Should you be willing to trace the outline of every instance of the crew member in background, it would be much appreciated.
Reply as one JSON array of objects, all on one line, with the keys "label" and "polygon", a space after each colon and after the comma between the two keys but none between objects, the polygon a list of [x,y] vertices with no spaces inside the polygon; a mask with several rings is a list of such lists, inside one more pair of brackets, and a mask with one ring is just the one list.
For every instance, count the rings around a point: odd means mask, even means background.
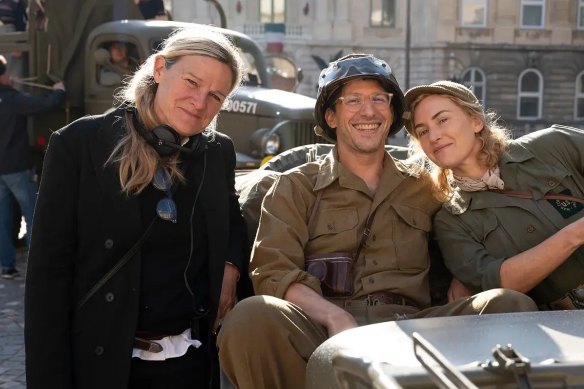
[{"label": "crew member in background", "polygon": [[138,6],[145,20],[170,20],[168,13],[165,8],[163,0],[134,0]]},{"label": "crew member in background", "polygon": [[65,94],[63,82],[59,82],[53,85],[53,92],[43,96],[34,96],[22,93],[13,88],[12,78],[7,72],[8,64],[4,56],[0,56],[0,212],[0,261],[2,268],[2,277],[8,279],[16,278],[19,274],[15,266],[16,260],[16,255],[13,243],[13,198],[16,199],[26,223],[26,232],[25,239],[28,248],[30,241],[37,186],[34,180],[33,164],[27,126],[27,115],[39,113],[57,108],[64,99]]},{"label": "crew member in background", "polygon": [[[24,0],[0,0],[0,33],[22,32],[26,30],[28,20],[26,6]],[[26,73],[26,63],[24,60],[25,53],[18,51],[14,51],[11,53],[0,53],[2,55],[9,60],[7,73],[14,77],[22,78]],[[21,90],[20,86],[16,85],[15,89]]]}]

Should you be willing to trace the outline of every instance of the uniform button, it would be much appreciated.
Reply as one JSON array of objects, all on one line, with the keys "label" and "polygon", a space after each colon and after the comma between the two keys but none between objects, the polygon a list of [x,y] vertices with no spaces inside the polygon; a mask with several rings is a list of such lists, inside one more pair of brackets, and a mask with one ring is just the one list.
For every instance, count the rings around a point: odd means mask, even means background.
[{"label": "uniform button", "polygon": [[97,346],[94,351],[94,353],[98,356],[99,356],[103,355],[104,351],[104,348],[101,346]]},{"label": "uniform button", "polygon": [[549,187],[553,187],[557,185],[558,182],[556,180],[552,179],[551,179],[549,180],[548,181],[548,185]]},{"label": "uniform button", "polygon": [[412,219],[412,225],[415,226],[417,225],[416,222],[415,218],[413,221]]},{"label": "uniform button", "polygon": [[536,230],[534,226],[533,225],[529,225],[527,228],[527,232],[529,233],[533,233]]},{"label": "uniform button", "polygon": [[334,224],[329,223],[328,225],[327,223],[327,227],[328,231],[332,231],[331,232],[335,230],[335,228]]},{"label": "uniform button", "polygon": [[376,236],[374,233],[372,236],[372,241],[376,241]]},{"label": "uniform button", "polygon": [[375,284],[375,281],[373,277],[369,277],[369,280],[368,278],[369,283],[373,284],[374,282]]},{"label": "uniform button", "polygon": [[104,243],[104,245],[106,249],[110,249],[112,248],[114,243],[112,239],[106,239]]},{"label": "uniform button", "polygon": [[377,266],[378,264],[377,260],[374,260],[372,261],[373,265]]},{"label": "uniform button", "polygon": [[105,294],[105,299],[107,302],[111,302],[114,301],[115,297],[114,293],[110,292],[109,292]]}]

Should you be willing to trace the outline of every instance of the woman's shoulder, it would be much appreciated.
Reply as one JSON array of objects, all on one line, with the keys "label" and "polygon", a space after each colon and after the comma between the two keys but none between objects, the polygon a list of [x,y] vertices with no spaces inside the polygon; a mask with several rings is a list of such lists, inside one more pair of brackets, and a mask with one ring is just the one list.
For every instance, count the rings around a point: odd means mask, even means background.
[{"label": "woman's shoulder", "polygon": [[90,134],[94,134],[98,129],[102,127],[109,121],[111,121],[113,125],[117,120],[122,120],[122,117],[114,112],[98,115],[88,115],[80,118],[61,128],[53,133],[64,139],[77,139],[89,136]]},{"label": "woman's shoulder", "polygon": [[214,131],[209,133],[204,133],[207,135],[205,135],[208,141],[212,142],[216,142],[222,145],[233,145],[233,142],[231,138],[227,135],[218,131]]},{"label": "woman's shoulder", "polygon": [[555,124],[550,127],[532,132],[522,136],[513,141],[509,142],[511,146],[519,146],[534,150],[543,149],[549,149],[552,147],[559,147],[576,143],[580,143],[584,142],[584,130],[578,128]]}]

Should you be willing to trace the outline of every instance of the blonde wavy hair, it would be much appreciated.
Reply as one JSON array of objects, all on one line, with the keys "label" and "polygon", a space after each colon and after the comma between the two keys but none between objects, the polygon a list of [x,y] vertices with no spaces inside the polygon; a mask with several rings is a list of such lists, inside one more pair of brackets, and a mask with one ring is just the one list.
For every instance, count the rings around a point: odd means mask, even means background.
[{"label": "blonde wavy hair", "polygon": [[[184,181],[184,177],[178,166],[179,154],[163,158],[146,142],[135,127],[132,118],[135,111],[146,131],[150,131],[157,126],[162,124],[155,114],[154,102],[158,84],[154,81],[154,68],[155,60],[159,55],[165,58],[166,68],[170,68],[182,57],[192,55],[198,55],[210,57],[228,65],[231,69],[232,81],[228,99],[242,82],[244,63],[236,46],[223,35],[208,28],[193,27],[177,30],[164,41],[160,50],[149,56],[146,60],[115,96],[118,102],[128,108],[125,112],[123,119],[123,125],[127,130],[117,144],[106,163],[119,163],[119,178],[123,193],[129,194],[139,194],[152,180],[158,166],[162,165],[167,168],[173,181]],[[217,115],[204,131],[211,135],[215,130]],[[226,98],[224,105],[228,102]]]},{"label": "blonde wavy hair", "polygon": [[[501,156],[505,150],[511,133],[505,128],[498,124],[498,117],[496,113],[492,111],[485,111],[480,103],[471,102],[463,100],[455,96],[447,94],[437,94],[446,97],[456,104],[469,116],[479,118],[483,124],[482,130],[476,135],[480,140],[482,145],[478,156],[479,162],[490,169],[494,168],[498,163]],[[405,122],[405,126],[410,135],[409,147],[410,149],[410,156],[409,161],[414,163],[417,168],[414,168],[418,173],[423,172],[430,175],[433,185],[434,196],[440,201],[445,202],[451,198],[452,194],[452,187],[450,183],[450,179],[452,174],[452,170],[442,168],[432,162],[424,153],[420,145],[414,126],[414,113],[417,106],[422,100],[432,94],[426,93],[419,96],[414,100],[409,108],[410,116]]]}]

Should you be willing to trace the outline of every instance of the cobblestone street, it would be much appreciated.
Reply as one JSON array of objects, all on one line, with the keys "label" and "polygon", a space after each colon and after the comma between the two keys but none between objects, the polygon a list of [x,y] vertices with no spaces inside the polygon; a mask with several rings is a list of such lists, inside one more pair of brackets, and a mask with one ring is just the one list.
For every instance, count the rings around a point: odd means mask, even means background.
[{"label": "cobblestone street", "polygon": [[25,362],[24,339],[23,333],[24,325],[24,276],[26,269],[26,263],[21,255],[17,260],[16,266],[21,274],[19,278],[12,280],[0,279],[0,389],[21,389],[26,388],[25,375]]}]

